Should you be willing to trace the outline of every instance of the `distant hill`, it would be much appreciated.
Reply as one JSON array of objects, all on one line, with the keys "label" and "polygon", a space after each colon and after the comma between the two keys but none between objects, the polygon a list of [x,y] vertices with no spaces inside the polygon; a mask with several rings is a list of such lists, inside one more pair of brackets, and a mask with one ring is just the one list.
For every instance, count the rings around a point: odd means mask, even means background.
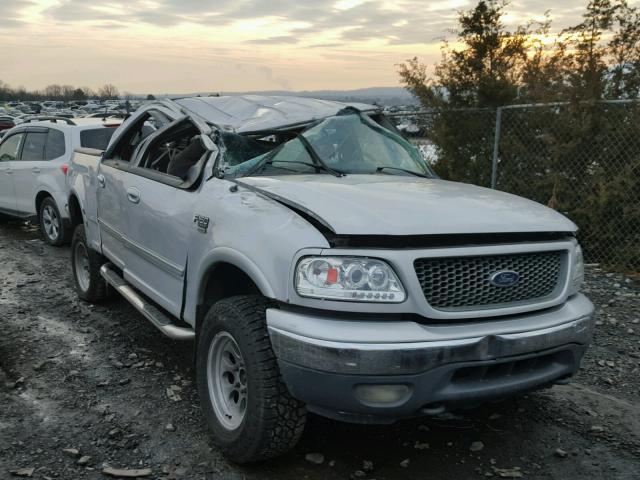
[{"label": "distant hill", "polygon": [[416,99],[404,89],[400,87],[372,87],[352,90],[320,90],[298,91],[273,90],[261,91],[239,92],[200,92],[188,94],[175,94],[157,95],[157,97],[169,97],[169,98],[200,95],[207,96],[213,93],[218,93],[221,95],[245,95],[249,94],[264,95],[284,95],[317,98],[320,99],[347,102],[375,103],[386,106],[399,105],[412,105],[418,103]]}]

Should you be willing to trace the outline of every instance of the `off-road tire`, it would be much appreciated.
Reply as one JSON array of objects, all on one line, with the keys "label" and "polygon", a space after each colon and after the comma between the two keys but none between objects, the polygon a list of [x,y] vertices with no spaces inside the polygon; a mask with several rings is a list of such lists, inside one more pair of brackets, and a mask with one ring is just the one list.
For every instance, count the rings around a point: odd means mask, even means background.
[{"label": "off-road tire", "polygon": [[[53,246],[61,246],[69,243],[69,241],[71,234],[69,226],[65,225],[55,201],[52,197],[45,197],[42,202],[39,209],[38,214],[39,225],[45,242]],[[58,228],[58,236],[53,240],[48,234],[45,226],[44,213],[46,208],[51,208],[55,213],[59,225]]]},{"label": "off-road tire", "polygon": [[[206,315],[199,335],[196,358],[196,373],[198,390],[204,414],[213,435],[214,442],[227,458],[237,463],[256,462],[276,457],[292,449],[297,443],[304,429],[306,418],[304,404],[291,396],[282,380],[266,327],[266,309],[272,305],[266,298],[257,295],[237,296],[222,300],[213,305]],[[233,430],[226,428],[217,418],[209,392],[208,379],[208,353],[215,336],[222,331],[231,335],[237,344],[244,360],[247,382],[247,407],[241,424]]]},{"label": "off-road tire", "polygon": [[[74,232],[71,244],[71,263],[75,286],[79,297],[84,300],[93,303],[100,303],[109,297],[109,289],[107,284],[100,274],[100,267],[107,262],[106,258],[91,249],[87,243],[84,225],[77,226]],[[89,283],[88,288],[82,288],[78,278],[76,266],[76,257],[75,252],[81,245],[85,247],[88,257],[88,271]]]}]

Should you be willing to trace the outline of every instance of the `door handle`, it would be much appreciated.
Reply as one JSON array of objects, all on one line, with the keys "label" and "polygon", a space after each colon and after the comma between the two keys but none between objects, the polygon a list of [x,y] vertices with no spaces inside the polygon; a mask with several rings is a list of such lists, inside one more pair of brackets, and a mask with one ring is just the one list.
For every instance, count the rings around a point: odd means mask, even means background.
[{"label": "door handle", "polygon": [[104,188],[105,186],[105,179],[104,175],[100,174],[97,175],[97,180],[100,187]]},{"label": "door handle", "polygon": [[8,175],[13,173],[11,168],[7,168],[9,167],[3,169],[3,171]]},{"label": "door handle", "polygon": [[40,168],[36,167],[32,167],[32,172],[35,173],[39,173],[41,172]]},{"label": "door handle", "polygon": [[139,203],[140,199],[140,191],[133,187],[131,187],[127,189],[127,197],[129,201],[135,204]]}]

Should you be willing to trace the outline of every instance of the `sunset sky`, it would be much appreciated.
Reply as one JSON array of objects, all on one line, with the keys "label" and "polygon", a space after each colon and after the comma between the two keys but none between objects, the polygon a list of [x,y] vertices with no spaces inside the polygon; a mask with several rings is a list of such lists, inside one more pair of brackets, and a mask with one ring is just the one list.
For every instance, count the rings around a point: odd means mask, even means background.
[{"label": "sunset sky", "polygon": [[[395,64],[416,55],[429,64],[438,61],[440,40],[444,37],[451,38],[458,10],[471,8],[476,1],[454,0],[421,1],[417,0],[329,0],[324,2],[297,0],[140,0],[118,1],[66,0],[2,0],[0,12],[1,80],[12,85],[36,89],[54,83],[96,87],[110,81],[122,90],[137,93],[184,93],[200,91],[218,91],[340,89],[399,85]],[[549,9],[556,29],[578,23],[587,0],[521,0],[512,2],[506,24],[522,23],[531,18],[540,18]]]}]

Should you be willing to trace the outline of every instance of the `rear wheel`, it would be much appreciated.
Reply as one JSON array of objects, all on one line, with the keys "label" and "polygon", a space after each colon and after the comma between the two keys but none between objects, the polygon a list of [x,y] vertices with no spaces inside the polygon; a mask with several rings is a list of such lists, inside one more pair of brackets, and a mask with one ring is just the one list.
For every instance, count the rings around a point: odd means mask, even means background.
[{"label": "rear wheel", "polygon": [[100,268],[107,261],[104,257],[90,248],[87,243],[84,225],[78,225],[75,230],[72,241],[71,248],[71,260],[73,273],[77,292],[79,297],[94,304],[102,301],[108,297],[108,287],[105,281],[100,274]]},{"label": "rear wheel", "polygon": [[197,348],[196,371],[198,389],[204,413],[216,444],[228,458],[239,463],[253,462],[273,458],[286,452],[295,446],[304,430],[306,411],[303,404],[291,396],[282,380],[266,327],[265,313],[271,302],[260,296],[237,296],[217,302],[207,314],[200,334]]},{"label": "rear wheel", "polygon": [[54,246],[59,246],[69,242],[69,228],[65,226],[56,203],[52,197],[46,197],[42,202],[40,206],[39,217],[40,227],[46,242],[47,243]]}]

